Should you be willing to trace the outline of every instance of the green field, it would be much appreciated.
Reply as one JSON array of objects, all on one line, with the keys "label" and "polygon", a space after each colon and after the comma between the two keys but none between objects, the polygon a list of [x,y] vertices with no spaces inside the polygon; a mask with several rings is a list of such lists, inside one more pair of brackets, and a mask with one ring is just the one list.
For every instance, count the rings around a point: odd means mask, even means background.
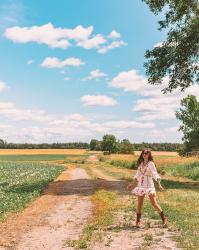
[{"label": "green field", "polygon": [[0,220],[6,217],[6,214],[10,212],[15,212],[20,210],[25,207],[27,203],[38,197],[43,189],[65,169],[65,167],[46,163],[44,164],[40,163],[28,162],[27,163],[23,162],[19,163],[20,162],[1,162],[0,165]]},{"label": "green field", "polygon": [[[34,155],[0,155],[0,161],[52,161],[61,160],[65,160],[69,157],[76,158],[74,157],[78,157],[78,155],[58,154],[57,155],[49,154],[38,154]],[[82,155],[81,157],[83,157]]]}]

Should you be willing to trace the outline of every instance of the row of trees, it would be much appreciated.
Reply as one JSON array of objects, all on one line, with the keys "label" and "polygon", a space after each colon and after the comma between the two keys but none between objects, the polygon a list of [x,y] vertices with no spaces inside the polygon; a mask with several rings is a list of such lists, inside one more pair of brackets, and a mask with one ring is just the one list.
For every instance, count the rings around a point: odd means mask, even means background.
[{"label": "row of trees", "polygon": [[101,141],[94,139],[93,138],[90,142],[90,150],[105,151],[103,152],[114,153],[126,153],[124,154],[132,153],[136,150],[141,150],[144,148],[150,148],[151,150],[158,151],[174,151],[174,152],[182,150],[183,145],[179,143],[144,143],[146,142],[138,143],[132,143],[127,139],[119,140],[118,141],[114,135],[104,135]]},{"label": "row of trees", "polygon": [[112,153],[133,153],[134,149],[133,145],[128,139],[118,140],[117,140],[115,136],[110,134],[106,134],[108,135],[104,135],[102,141],[99,141],[95,139],[92,139],[90,143],[90,150],[105,151],[103,152]]},{"label": "row of trees", "polygon": [[1,139],[0,140],[0,148],[3,149],[89,149],[89,143],[79,142],[60,143],[51,143],[53,144],[45,143],[38,144],[26,143],[8,143],[5,141]]}]

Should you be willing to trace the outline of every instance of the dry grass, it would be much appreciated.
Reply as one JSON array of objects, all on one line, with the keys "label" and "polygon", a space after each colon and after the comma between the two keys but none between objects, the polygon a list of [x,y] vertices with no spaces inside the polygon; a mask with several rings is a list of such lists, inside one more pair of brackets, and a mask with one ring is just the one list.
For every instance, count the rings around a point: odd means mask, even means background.
[{"label": "dry grass", "polygon": [[[164,166],[169,166],[174,165],[185,164],[194,162],[199,159],[195,157],[181,157],[177,155],[176,156],[168,155],[167,156],[163,153],[168,153],[163,151],[161,155],[160,152],[152,152],[153,156],[154,156],[154,160],[156,164],[157,168]],[[117,154],[113,154],[110,156],[110,160],[116,160],[133,161],[137,161],[138,157],[138,155],[133,155]],[[174,152],[167,152],[169,153],[173,153]],[[158,154],[155,153],[160,153]],[[137,150],[136,152],[138,152]]]},{"label": "dry grass", "polygon": [[[152,151],[153,155],[156,156],[154,155],[159,156],[178,156],[178,153],[176,152],[162,151]],[[135,153],[135,155],[140,155],[141,151],[134,151]]]},{"label": "dry grass", "polygon": [[0,149],[0,155],[46,155],[64,155],[62,154],[71,155],[83,155],[89,152],[85,149]]}]

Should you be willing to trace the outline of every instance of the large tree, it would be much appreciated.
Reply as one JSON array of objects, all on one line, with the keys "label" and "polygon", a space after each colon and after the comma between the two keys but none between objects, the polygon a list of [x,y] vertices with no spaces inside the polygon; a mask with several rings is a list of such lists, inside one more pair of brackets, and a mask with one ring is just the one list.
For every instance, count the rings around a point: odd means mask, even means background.
[{"label": "large tree", "polygon": [[181,106],[180,110],[176,112],[176,116],[182,123],[182,124],[179,129],[180,130],[182,131],[184,136],[183,137],[185,148],[185,152],[195,151],[199,151],[199,103],[196,98],[196,97],[192,95],[189,95],[181,101]]},{"label": "large tree", "polygon": [[149,6],[152,12],[156,15],[162,12],[165,19],[159,21],[159,30],[167,29],[167,37],[165,41],[163,41],[161,45],[155,47],[151,50],[147,50],[145,56],[149,60],[145,63],[146,73],[150,84],[155,85],[161,84],[166,76],[169,81],[167,86],[163,89],[163,93],[170,92],[173,90],[179,88],[182,92],[188,87],[195,83],[199,83],[199,7],[198,0],[142,0]]},{"label": "large tree", "polygon": [[111,153],[115,153],[117,150],[118,144],[115,136],[110,134],[107,134],[103,136],[102,144],[101,145],[102,147],[102,151],[107,152],[110,154]]}]

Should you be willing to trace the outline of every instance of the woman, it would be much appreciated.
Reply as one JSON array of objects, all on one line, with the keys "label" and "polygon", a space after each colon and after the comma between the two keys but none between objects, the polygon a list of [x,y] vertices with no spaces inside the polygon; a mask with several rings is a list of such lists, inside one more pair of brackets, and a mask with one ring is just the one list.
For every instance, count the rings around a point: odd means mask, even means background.
[{"label": "woman", "polygon": [[137,197],[137,207],[136,211],[137,215],[136,224],[137,227],[140,227],[140,221],[142,208],[145,195],[149,197],[151,203],[155,210],[159,213],[162,220],[163,226],[164,227],[166,226],[167,222],[163,211],[160,206],[157,202],[156,197],[156,193],[153,181],[153,179],[158,182],[158,186],[161,191],[164,190],[160,182],[161,178],[157,172],[155,165],[153,161],[153,158],[150,150],[146,149],[144,149],[141,153],[138,159],[137,164],[138,168],[135,176],[134,177],[135,182],[128,185],[128,190],[132,190],[132,193],[136,195]]}]

